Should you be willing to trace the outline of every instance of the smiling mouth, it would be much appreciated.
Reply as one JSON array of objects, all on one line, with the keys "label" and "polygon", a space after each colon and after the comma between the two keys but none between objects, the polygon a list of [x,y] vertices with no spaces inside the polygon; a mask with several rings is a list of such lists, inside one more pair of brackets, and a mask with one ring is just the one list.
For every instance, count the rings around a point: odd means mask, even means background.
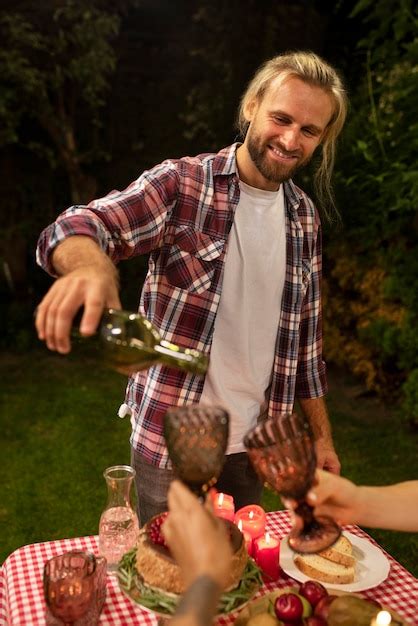
[{"label": "smiling mouth", "polygon": [[275,157],[276,157],[282,160],[285,160],[289,162],[296,160],[300,157],[299,156],[295,154],[291,154],[284,152],[277,148],[273,146],[269,145],[268,147]]}]

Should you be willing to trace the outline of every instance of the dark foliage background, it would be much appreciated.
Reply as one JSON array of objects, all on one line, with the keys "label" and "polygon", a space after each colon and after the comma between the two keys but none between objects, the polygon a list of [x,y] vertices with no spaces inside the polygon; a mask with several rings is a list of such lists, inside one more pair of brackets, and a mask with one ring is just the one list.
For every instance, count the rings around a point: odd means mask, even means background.
[{"label": "dark foliage background", "polygon": [[[0,20],[0,169],[2,188],[0,314],[7,321],[0,345],[23,351],[33,346],[32,311],[51,281],[36,265],[34,252],[39,231],[72,202],[85,202],[116,188],[122,188],[148,167],[166,158],[215,150],[235,140],[234,118],[239,98],[255,69],[263,60],[288,49],[313,49],[335,64],[345,77],[351,100],[350,117],[341,143],[334,185],[343,221],[326,227],[325,272],[325,301],[326,359],[349,368],[365,382],[370,391],[396,403],[406,427],[415,428],[418,421],[418,379],[417,198],[418,194],[417,149],[418,72],[417,11],[412,0],[315,1],[223,0],[46,0],[41,3],[2,0]],[[123,302],[126,307],[135,307],[147,259],[138,259],[121,267]],[[309,190],[309,171],[299,181]]]}]

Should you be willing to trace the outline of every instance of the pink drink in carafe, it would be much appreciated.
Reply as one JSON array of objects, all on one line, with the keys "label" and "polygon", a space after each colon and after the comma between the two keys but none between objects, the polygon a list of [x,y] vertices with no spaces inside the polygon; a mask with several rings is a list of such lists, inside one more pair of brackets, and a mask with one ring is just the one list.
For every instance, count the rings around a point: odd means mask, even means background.
[{"label": "pink drink in carafe", "polygon": [[135,470],[129,466],[115,466],[106,469],[104,473],[108,489],[108,503],[100,518],[99,529],[99,554],[107,559],[108,571],[116,570],[119,562],[123,555],[136,545],[139,531],[138,518],[130,502],[130,492],[132,481],[135,475]]}]

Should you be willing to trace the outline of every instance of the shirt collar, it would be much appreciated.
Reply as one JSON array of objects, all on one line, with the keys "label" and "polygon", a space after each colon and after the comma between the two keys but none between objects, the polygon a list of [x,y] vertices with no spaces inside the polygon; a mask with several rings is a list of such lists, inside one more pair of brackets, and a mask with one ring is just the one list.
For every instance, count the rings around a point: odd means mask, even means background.
[{"label": "shirt collar", "polygon": [[214,158],[213,163],[213,175],[229,175],[234,174],[238,175],[236,163],[236,152],[237,148],[242,144],[238,142],[224,148],[217,153]]},{"label": "shirt collar", "polygon": [[291,179],[284,182],[284,193],[288,203],[288,205],[291,211],[296,212],[303,200],[303,196],[301,191],[295,184]]},{"label": "shirt collar", "polygon": [[[236,151],[241,144],[241,142],[237,142],[220,150],[215,156],[213,162],[213,175],[234,175],[238,176],[236,161]],[[297,211],[303,199],[303,195],[299,189],[291,179],[284,182],[284,193],[291,211]]]}]

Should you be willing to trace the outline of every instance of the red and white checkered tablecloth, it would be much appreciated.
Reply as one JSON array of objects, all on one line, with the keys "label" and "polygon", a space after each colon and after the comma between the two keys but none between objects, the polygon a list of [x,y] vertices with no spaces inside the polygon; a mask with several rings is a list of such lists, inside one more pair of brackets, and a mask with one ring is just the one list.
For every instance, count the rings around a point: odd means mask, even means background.
[{"label": "red and white checkered tablecloth", "polygon": [[[12,553],[5,561],[0,571],[0,625],[12,626],[45,625],[45,605],[43,596],[42,581],[44,562],[53,556],[70,550],[81,549],[98,554],[98,536],[91,536],[26,545]],[[365,597],[374,599],[395,610],[412,626],[418,626],[418,580],[389,555],[385,552],[391,566],[389,577],[377,587],[360,593]],[[100,619],[100,624],[110,626],[132,625],[147,626],[158,626],[157,617],[136,605],[120,591],[115,577],[108,574],[107,587],[107,598]],[[280,537],[284,537],[288,534],[290,527],[288,512],[280,511],[268,514],[267,530]],[[292,585],[292,579],[283,574],[279,580],[265,585],[258,593],[259,597],[275,589]],[[358,527],[348,525],[347,530],[378,545],[373,539]],[[236,618],[236,613],[218,620],[221,625],[230,626]]]}]

